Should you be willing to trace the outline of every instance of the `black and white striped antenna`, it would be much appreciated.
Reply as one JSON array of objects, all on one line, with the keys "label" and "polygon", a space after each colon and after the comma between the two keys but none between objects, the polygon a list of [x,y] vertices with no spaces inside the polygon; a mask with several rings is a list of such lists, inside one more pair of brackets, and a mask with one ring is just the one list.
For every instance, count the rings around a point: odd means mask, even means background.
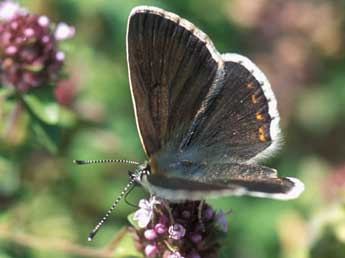
[{"label": "black and white striped antenna", "polygon": [[105,163],[124,163],[128,164],[139,165],[140,163],[136,161],[127,160],[119,159],[105,159],[103,160],[73,160],[73,163],[80,165],[92,164]]},{"label": "black and white striped antenna", "polygon": [[[141,170],[135,175],[131,175],[128,183],[123,190],[119,196],[117,197],[112,205],[102,218],[90,233],[88,237],[88,241],[92,241],[94,237],[105,222],[107,220],[111,213],[116,207],[122,198],[132,190],[137,180],[140,180],[141,176],[148,173],[149,172],[145,170]],[[105,163],[124,163],[134,165],[139,165],[140,163],[135,161],[119,159],[107,159],[103,160],[73,160],[74,163],[80,165],[92,164]]]},{"label": "black and white striped antenna", "polygon": [[94,237],[104,223],[108,218],[111,213],[115,208],[123,197],[132,189],[136,180],[135,178],[132,178],[128,183],[121,193],[116,199],[110,208],[103,217],[94,228],[90,233],[88,237],[88,241],[92,241]]}]

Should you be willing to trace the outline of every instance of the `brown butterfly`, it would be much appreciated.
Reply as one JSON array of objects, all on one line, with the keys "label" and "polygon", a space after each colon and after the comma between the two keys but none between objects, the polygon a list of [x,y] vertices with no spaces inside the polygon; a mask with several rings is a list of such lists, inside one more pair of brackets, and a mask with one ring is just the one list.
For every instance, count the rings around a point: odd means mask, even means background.
[{"label": "brown butterfly", "polygon": [[[200,200],[209,197],[246,195],[286,200],[298,197],[304,189],[303,183],[295,178],[279,178],[275,169],[256,164],[258,161],[269,156],[279,147],[281,140],[276,98],[267,79],[257,66],[244,56],[232,53],[220,54],[216,49],[208,36],[191,23],[175,14],[155,7],[139,6],[132,10],[128,20],[127,37],[127,58],[130,84],[139,135],[148,159],[144,164],[138,165],[137,170],[131,176],[129,183],[111,208],[91,233],[92,238],[123,196],[130,190],[136,181],[152,194],[171,201]],[[77,161],[78,164],[96,163],[105,161]]]}]

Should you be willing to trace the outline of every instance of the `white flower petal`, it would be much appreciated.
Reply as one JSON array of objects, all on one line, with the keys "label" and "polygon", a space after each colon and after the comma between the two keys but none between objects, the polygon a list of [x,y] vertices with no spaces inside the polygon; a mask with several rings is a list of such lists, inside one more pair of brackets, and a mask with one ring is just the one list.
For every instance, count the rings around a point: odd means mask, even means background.
[{"label": "white flower petal", "polygon": [[55,31],[55,36],[56,40],[65,40],[74,36],[75,34],[75,28],[66,24],[62,22],[58,24]]},{"label": "white flower petal", "polygon": [[46,27],[49,25],[49,21],[50,22],[48,17],[46,16],[40,16],[38,20],[38,23],[41,25],[39,26]]},{"label": "white flower petal", "polygon": [[151,205],[150,205],[149,201],[148,201],[145,199],[141,199],[139,202],[139,207],[146,210],[150,210],[151,209]]},{"label": "white flower petal", "polygon": [[8,0],[1,3],[0,4],[0,20],[4,20],[6,21],[11,19],[16,15],[22,15],[26,13],[27,11],[23,8],[21,8],[19,4]]}]

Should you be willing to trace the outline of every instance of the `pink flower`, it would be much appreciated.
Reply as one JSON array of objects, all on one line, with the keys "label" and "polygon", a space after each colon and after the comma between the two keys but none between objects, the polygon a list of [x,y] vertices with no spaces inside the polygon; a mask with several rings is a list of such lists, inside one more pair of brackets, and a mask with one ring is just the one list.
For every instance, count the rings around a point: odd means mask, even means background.
[{"label": "pink flower", "polygon": [[155,225],[154,229],[157,234],[164,234],[167,230],[166,226],[164,224],[160,223],[159,223]]},{"label": "pink flower", "polygon": [[49,18],[45,16],[40,16],[38,20],[39,25],[43,26],[41,27],[46,27],[48,26],[50,21],[49,22]]},{"label": "pink flower", "polygon": [[155,257],[157,255],[158,251],[157,247],[155,246],[157,245],[153,245],[149,244],[145,247],[145,251],[144,251],[146,256],[149,257]]},{"label": "pink flower", "polygon": [[144,235],[147,240],[153,240],[157,238],[157,232],[156,234],[155,230],[151,229],[147,229],[146,231],[145,229]]},{"label": "pink flower", "polygon": [[20,7],[20,5],[9,0],[3,1],[5,2],[0,3],[0,20],[8,21],[9,20],[13,18],[17,15],[22,15],[26,14],[26,10]]},{"label": "pink flower", "polygon": [[176,251],[176,252],[173,253],[168,256],[168,258],[184,258],[180,253]]},{"label": "pink flower", "polygon": [[54,35],[56,39],[57,40],[59,41],[68,39],[74,36],[75,34],[75,28],[66,24],[67,23],[62,22],[58,24],[55,31],[55,35]]},{"label": "pink flower", "polygon": [[145,228],[149,223],[153,215],[154,204],[155,205],[161,203],[153,196],[149,201],[145,199],[140,200],[139,205],[140,209],[135,212],[133,219],[136,221],[138,221],[138,226],[141,228]]},{"label": "pink flower", "polygon": [[175,224],[171,226],[170,226],[168,231],[169,233],[169,237],[175,240],[178,240],[184,237],[186,232],[186,229],[180,224]]},{"label": "pink flower", "polygon": [[74,28],[62,23],[53,30],[48,17],[28,13],[16,3],[7,0],[0,4],[0,84],[10,87],[13,87],[22,92],[26,92],[31,89],[57,82],[61,77],[61,72],[66,54],[59,50],[59,45],[57,40],[64,39],[73,36],[75,32]]},{"label": "pink flower", "polygon": [[141,223],[142,228],[138,227],[138,223],[134,223],[136,249],[146,257],[150,254],[156,258],[160,257],[169,258],[181,258],[183,256],[187,258],[216,257],[222,244],[224,235],[215,217],[216,213],[208,204],[204,203],[201,210],[202,220],[199,219],[200,209],[200,201],[189,201],[182,203],[170,203],[165,200],[160,200],[159,205],[152,207],[155,202],[151,200],[140,200],[140,208],[136,213],[136,218]]}]

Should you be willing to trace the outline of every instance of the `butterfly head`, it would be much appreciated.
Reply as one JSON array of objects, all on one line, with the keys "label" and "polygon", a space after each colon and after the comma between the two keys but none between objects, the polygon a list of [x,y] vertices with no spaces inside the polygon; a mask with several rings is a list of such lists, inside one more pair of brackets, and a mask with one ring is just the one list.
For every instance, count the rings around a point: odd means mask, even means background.
[{"label": "butterfly head", "polygon": [[130,171],[129,174],[129,181],[137,183],[142,184],[142,180],[143,176],[151,175],[150,174],[150,166],[148,162],[146,161],[142,164],[140,164],[134,172]]}]

